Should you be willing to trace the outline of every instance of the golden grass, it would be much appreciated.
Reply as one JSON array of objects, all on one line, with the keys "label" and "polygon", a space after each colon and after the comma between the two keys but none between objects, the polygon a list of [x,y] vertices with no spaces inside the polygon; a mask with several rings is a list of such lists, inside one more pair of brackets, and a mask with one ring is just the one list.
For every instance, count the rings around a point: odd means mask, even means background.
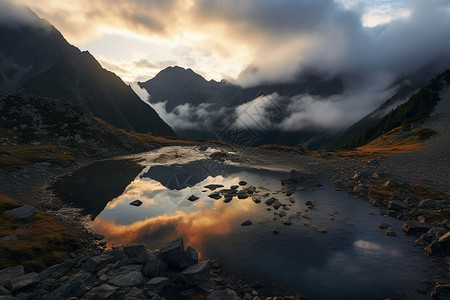
[{"label": "golden grass", "polygon": [[37,211],[35,218],[31,223],[28,223],[33,229],[22,232],[16,232],[13,230],[24,223],[14,216],[3,214],[4,210],[20,206],[20,203],[0,194],[0,236],[11,235],[16,235],[18,240],[0,242],[0,269],[7,267],[19,265],[24,265],[26,272],[36,271],[40,271],[50,266],[61,262],[68,257],[68,253],[80,246],[77,236],[62,225],[49,215],[41,211]]}]

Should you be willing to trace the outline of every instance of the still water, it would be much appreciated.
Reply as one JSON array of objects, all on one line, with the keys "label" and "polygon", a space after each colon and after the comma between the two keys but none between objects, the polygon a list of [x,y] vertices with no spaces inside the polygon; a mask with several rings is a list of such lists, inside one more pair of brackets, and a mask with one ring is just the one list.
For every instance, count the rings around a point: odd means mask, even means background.
[{"label": "still water", "polygon": [[[94,220],[89,220],[89,226],[105,236],[110,246],[138,242],[155,249],[176,236],[183,236],[185,243],[197,249],[202,259],[220,259],[223,263],[223,274],[236,276],[245,279],[277,284],[297,289],[313,299],[382,299],[389,297],[412,299],[428,299],[414,290],[426,288],[422,280],[431,277],[431,265],[414,245],[414,240],[401,231],[402,222],[379,214],[377,210],[364,201],[353,197],[344,192],[337,192],[325,174],[311,172],[304,175],[295,194],[289,197],[282,193],[280,179],[287,178],[287,172],[259,169],[243,168],[200,160],[183,164],[163,165],[151,165],[142,170],[117,198],[112,199]],[[234,185],[239,185],[239,181],[247,181],[246,186],[239,186],[238,190],[253,186],[257,191],[255,198],[263,200],[258,204],[250,197],[246,199],[235,197],[227,204],[222,196],[218,201],[207,196],[213,192],[204,186],[211,184],[223,185],[227,189]],[[378,227],[379,222],[389,223],[398,234],[394,237],[385,235]],[[274,210],[263,202],[273,196],[287,207]],[[293,225],[283,225],[278,214],[284,210]],[[134,199],[144,202],[139,206],[129,205]],[[249,226],[241,226],[242,222],[249,219],[253,224]],[[304,204],[310,200],[314,206],[311,210]],[[193,195],[200,199],[192,202],[187,199]],[[277,235],[272,232],[275,227],[281,232]],[[324,186],[313,188],[318,181]]]}]

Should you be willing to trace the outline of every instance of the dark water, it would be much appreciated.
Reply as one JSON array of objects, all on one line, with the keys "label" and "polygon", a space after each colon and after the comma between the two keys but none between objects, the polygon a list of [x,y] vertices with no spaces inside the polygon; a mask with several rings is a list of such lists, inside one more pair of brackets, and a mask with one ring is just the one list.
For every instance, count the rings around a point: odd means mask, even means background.
[{"label": "dark water", "polygon": [[[225,275],[233,274],[246,280],[256,280],[295,288],[314,299],[382,299],[390,297],[409,299],[428,299],[414,291],[425,287],[421,280],[431,277],[430,264],[414,245],[413,239],[401,231],[401,221],[379,215],[378,211],[362,200],[354,198],[343,192],[337,192],[324,174],[305,175],[305,180],[297,187],[305,189],[292,196],[296,203],[290,203],[289,198],[281,192],[280,178],[287,178],[287,173],[256,169],[246,169],[222,165],[206,168],[201,161],[182,165],[154,166],[145,170],[116,198],[111,200],[90,225],[96,231],[106,236],[110,245],[137,242],[145,244],[151,248],[158,248],[165,242],[179,235],[183,236],[186,245],[190,245],[199,251],[202,259],[217,258],[223,261]],[[283,225],[273,211],[267,211],[263,197],[260,204],[254,203],[251,198],[240,200],[236,197],[229,203],[207,197],[211,192],[203,187],[208,184],[221,184],[228,188],[241,180],[245,180],[259,191],[258,195],[269,194],[288,206],[287,216],[291,216],[292,226]],[[386,236],[378,226],[380,222],[389,223],[397,233],[396,237]],[[324,186],[312,191],[317,175]],[[139,208],[128,204],[136,198],[144,202]],[[247,219],[252,219],[253,225],[245,227],[239,225]],[[186,199],[192,194],[201,198],[193,203]],[[309,200],[315,204],[314,209],[308,209],[304,203]],[[281,232],[275,236],[272,230],[276,226]],[[318,232],[318,227],[326,229],[326,233]]]}]

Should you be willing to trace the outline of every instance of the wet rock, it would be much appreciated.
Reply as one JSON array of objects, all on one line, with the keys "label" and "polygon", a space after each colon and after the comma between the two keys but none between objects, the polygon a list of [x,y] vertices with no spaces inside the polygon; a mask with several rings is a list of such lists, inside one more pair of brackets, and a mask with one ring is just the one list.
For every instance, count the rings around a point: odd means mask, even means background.
[{"label": "wet rock", "polygon": [[279,201],[275,198],[274,197],[270,198],[269,199],[265,201],[265,204],[269,206],[272,205],[275,201]]},{"label": "wet rock", "polygon": [[261,200],[259,196],[254,195],[253,197],[252,195],[252,198],[253,202],[257,204],[261,203]]},{"label": "wet rock", "polygon": [[240,199],[244,199],[248,198],[248,195],[243,193],[238,193],[238,198]]},{"label": "wet rock", "polygon": [[417,207],[419,209],[423,209],[427,210],[431,209],[435,209],[437,206],[435,201],[429,199],[420,201]]},{"label": "wet rock", "polygon": [[247,184],[247,182],[245,181],[239,181],[239,185],[242,186],[248,185]]},{"label": "wet rock", "polygon": [[9,210],[4,211],[5,214],[8,214],[16,216],[24,222],[29,222],[33,221],[34,218],[36,213],[36,209],[34,207],[28,206],[23,206]]},{"label": "wet rock", "polygon": [[252,194],[256,192],[256,188],[252,186],[251,186],[247,188],[247,192],[248,194]]},{"label": "wet rock", "polygon": [[393,227],[389,224],[385,223],[381,222],[383,223],[379,223],[379,228],[382,229],[387,229]]},{"label": "wet rock", "polygon": [[390,236],[396,236],[396,232],[391,228],[389,228],[385,231],[385,235]]},{"label": "wet rock", "polygon": [[314,207],[314,204],[310,201],[308,201],[304,204],[309,208],[310,208],[310,209]]},{"label": "wet rock", "polygon": [[210,263],[208,260],[197,264],[193,265],[181,272],[181,275],[183,275],[187,283],[193,286],[197,285],[201,283],[206,280],[209,276],[210,268]]},{"label": "wet rock", "polygon": [[226,203],[228,203],[232,201],[233,197],[234,196],[225,196],[225,198],[223,202]]},{"label": "wet rock", "polygon": [[86,261],[86,263],[84,269],[87,272],[96,272],[98,271],[114,260],[114,257],[110,255],[103,255],[99,256],[93,257]]},{"label": "wet rock", "polygon": [[179,263],[183,257],[184,253],[184,246],[182,237],[178,237],[162,246],[160,249],[161,258],[165,261],[171,266],[177,268]]},{"label": "wet rock", "polygon": [[216,190],[218,188],[224,187],[224,185],[218,184],[210,184],[203,187],[210,189],[212,191]]},{"label": "wet rock", "polygon": [[170,285],[171,281],[169,278],[165,277],[157,277],[153,278],[147,282],[146,287],[150,290],[157,293],[161,292],[164,288]]},{"label": "wet rock", "polygon": [[280,233],[280,232],[279,228],[276,227],[272,229],[272,232],[276,235]]},{"label": "wet rock", "polygon": [[422,223],[415,221],[408,220],[410,221],[406,221],[402,227],[402,230],[408,233],[413,233],[411,234],[427,232],[431,227],[431,226],[425,223]]},{"label": "wet rock", "polygon": [[237,185],[233,185],[229,188],[235,190],[239,188],[239,186]]},{"label": "wet rock", "polygon": [[138,206],[142,205],[143,202],[139,200],[135,200],[131,202],[130,205],[138,207]]},{"label": "wet rock", "polygon": [[430,254],[438,254],[442,252],[444,250],[440,243],[438,241],[434,240],[433,242],[424,248],[425,251]]},{"label": "wet rock", "polygon": [[295,203],[296,203],[295,199],[291,198],[289,198],[290,203],[294,204]]},{"label": "wet rock", "polygon": [[273,208],[276,210],[278,210],[282,205],[278,200],[274,200],[276,201],[273,203]]},{"label": "wet rock", "polygon": [[290,219],[286,218],[281,220],[284,225],[292,225],[292,221]]},{"label": "wet rock", "polygon": [[141,283],[142,283],[143,279],[142,273],[139,271],[133,271],[129,272],[125,272],[109,280],[109,283],[119,287],[128,287],[135,286]]},{"label": "wet rock", "polygon": [[324,227],[322,227],[318,225],[313,225],[310,227],[316,230],[321,233],[327,233],[327,229]]},{"label": "wet rock", "polygon": [[184,269],[198,263],[198,253],[196,250],[189,246],[185,251],[183,257],[180,262],[178,266],[182,269]]},{"label": "wet rock", "polygon": [[285,211],[281,211],[278,213],[281,218],[286,216],[286,212]]},{"label": "wet rock", "polygon": [[247,220],[243,222],[242,221],[241,226],[247,226],[252,225],[252,221],[251,220]]},{"label": "wet rock", "polygon": [[224,290],[215,290],[210,294],[208,295],[207,300],[240,300],[240,299],[236,292],[228,288]]},{"label": "wet rock", "polygon": [[215,192],[208,195],[208,197],[209,197],[216,200],[220,199],[222,197],[219,193]]},{"label": "wet rock", "polygon": [[194,195],[192,195],[188,197],[188,200],[192,202],[193,202],[199,199],[200,198]]},{"label": "wet rock", "polygon": [[222,262],[219,260],[211,260],[210,263],[210,267],[213,269],[218,269],[222,267]]}]

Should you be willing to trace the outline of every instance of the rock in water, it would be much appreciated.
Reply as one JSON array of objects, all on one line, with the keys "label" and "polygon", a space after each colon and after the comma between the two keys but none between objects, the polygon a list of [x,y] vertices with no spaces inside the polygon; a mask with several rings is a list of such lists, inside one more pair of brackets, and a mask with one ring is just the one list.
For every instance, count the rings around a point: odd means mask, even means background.
[{"label": "rock in water", "polygon": [[212,191],[218,188],[224,187],[223,185],[219,184],[210,184],[203,187],[210,189]]},{"label": "rock in water", "polygon": [[247,226],[252,225],[252,221],[251,220],[247,220],[243,222],[242,221],[241,226]]},{"label": "rock in water", "polygon": [[279,234],[280,230],[276,227],[272,229],[272,231],[275,235]]},{"label": "rock in water", "polygon": [[137,206],[137,207],[141,205],[142,205],[143,202],[139,200],[135,200],[131,202],[130,205]]},{"label": "rock in water", "polygon": [[184,248],[183,239],[182,237],[178,237],[173,240],[167,243],[160,248],[160,251],[162,259],[167,262],[170,266],[177,268],[179,263],[183,257],[184,253]]},{"label": "rock in water", "polygon": [[239,185],[243,186],[247,185],[247,182],[245,181],[241,181],[240,180]]},{"label": "rock in water", "polygon": [[34,207],[28,206],[23,206],[9,210],[7,210],[3,213],[13,215],[25,222],[29,222],[33,221],[34,217],[36,213],[36,209]]},{"label": "rock in water", "polygon": [[199,199],[200,198],[194,195],[192,195],[189,197],[188,198],[189,201],[193,202]]}]

